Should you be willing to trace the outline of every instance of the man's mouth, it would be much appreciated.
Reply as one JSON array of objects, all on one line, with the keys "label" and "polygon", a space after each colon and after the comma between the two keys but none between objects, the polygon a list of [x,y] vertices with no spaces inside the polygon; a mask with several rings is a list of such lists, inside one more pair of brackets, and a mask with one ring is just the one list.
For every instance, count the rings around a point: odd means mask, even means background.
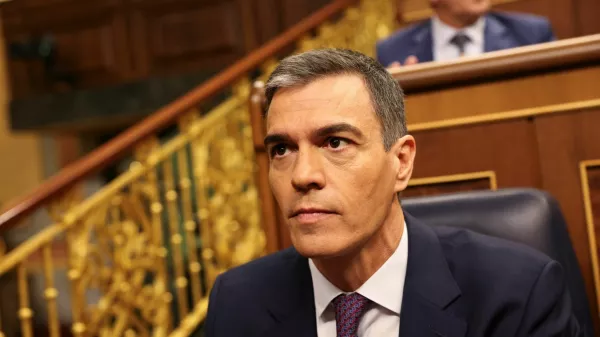
[{"label": "man's mouth", "polygon": [[297,209],[291,214],[290,218],[292,218],[303,224],[310,224],[315,223],[336,214],[334,211],[326,209],[315,207],[303,207]]}]

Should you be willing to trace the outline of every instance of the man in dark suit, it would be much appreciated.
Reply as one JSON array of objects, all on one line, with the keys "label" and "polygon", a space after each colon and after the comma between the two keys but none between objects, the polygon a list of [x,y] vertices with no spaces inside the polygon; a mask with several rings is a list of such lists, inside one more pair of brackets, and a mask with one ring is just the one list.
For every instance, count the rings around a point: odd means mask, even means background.
[{"label": "man in dark suit", "polygon": [[413,64],[418,62],[443,61],[455,59],[461,56],[475,56],[487,52],[553,41],[555,38],[550,24],[546,18],[533,15],[512,13],[489,12],[490,6],[490,0],[429,0],[435,15],[430,19],[413,25],[399,31],[377,44],[377,59],[385,66],[398,66],[402,64]]},{"label": "man in dark suit", "polygon": [[293,247],[233,269],[219,276],[212,289],[205,326],[207,337],[265,336],[372,337],[390,336],[413,337],[458,337],[581,336],[573,313],[561,266],[543,254],[524,246],[458,229],[429,227],[403,211],[397,194],[406,188],[412,172],[416,149],[415,139],[407,133],[402,92],[398,84],[378,61],[353,51],[326,49],[304,53],[284,59],[271,76],[266,86],[267,105],[265,145],[270,156],[269,182],[290,231]]}]

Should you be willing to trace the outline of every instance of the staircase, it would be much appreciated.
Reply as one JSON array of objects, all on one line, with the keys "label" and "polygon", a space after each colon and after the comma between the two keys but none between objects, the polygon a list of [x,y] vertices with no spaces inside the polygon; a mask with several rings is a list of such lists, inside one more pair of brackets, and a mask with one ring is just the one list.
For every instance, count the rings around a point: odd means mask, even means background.
[{"label": "staircase", "polygon": [[[256,79],[264,81],[287,51],[300,52],[321,47],[351,48],[373,56],[376,41],[392,32],[395,27],[394,0],[339,0],[332,3],[208,81],[157,112],[54,176],[0,215],[0,231],[4,240],[14,231],[27,232],[27,238],[18,244],[0,244],[0,303],[0,336],[172,336],[187,336],[199,334],[206,314],[211,286],[219,273],[275,250],[277,246],[274,224],[265,220],[265,212],[273,212],[273,205],[261,205],[261,200],[270,203],[270,193],[264,181],[257,181],[256,147],[252,129],[263,127],[260,120],[251,120],[249,110],[252,93],[262,88],[252,88],[250,74],[261,73]],[[123,160],[130,161],[128,169],[93,193],[85,193],[85,183],[103,168]],[[203,113],[196,107],[224,92],[232,92],[228,98],[211,111]],[[40,228],[28,228],[31,217],[49,218],[49,224]],[[167,128],[177,131],[165,142],[158,135]]]}]

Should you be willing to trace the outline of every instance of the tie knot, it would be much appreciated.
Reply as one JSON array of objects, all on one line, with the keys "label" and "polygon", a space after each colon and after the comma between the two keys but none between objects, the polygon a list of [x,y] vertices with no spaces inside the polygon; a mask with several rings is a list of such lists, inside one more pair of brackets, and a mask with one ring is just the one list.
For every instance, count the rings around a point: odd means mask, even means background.
[{"label": "tie knot", "polygon": [[458,47],[460,53],[462,54],[464,53],[466,44],[471,41],[470,37],[463,33],[459,32],[450,40],[450,43]]},{"label": "tie knot", "polygon": [[337,337],[356,337],[359,322],[366,309],[369,300],[363,296],[357,293],[352,293],[346,295],[342,294],[336,297],[332,302],[335,309],[337,333]]}]

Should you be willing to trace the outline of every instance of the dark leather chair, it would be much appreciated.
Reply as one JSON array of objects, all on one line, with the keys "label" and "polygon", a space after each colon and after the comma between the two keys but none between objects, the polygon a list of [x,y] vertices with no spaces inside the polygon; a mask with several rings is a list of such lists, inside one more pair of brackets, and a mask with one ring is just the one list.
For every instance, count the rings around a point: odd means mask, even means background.
[{"label": "dark leather chair", "polygon": [[466,192],[437,196],[408,198],[402,199],[403,210],[432,226],[448,226],[461,227],[484,234],[522,243],[537,249],[560,263],[565,271],[568,286],[573,303],[573,309],[581,327],[587,336],[594,336],[589,304],[582,275],[570,239],[564,218],[555,199],[545,192],[533,189],[505,189],[496,191],[486,191]]}]

